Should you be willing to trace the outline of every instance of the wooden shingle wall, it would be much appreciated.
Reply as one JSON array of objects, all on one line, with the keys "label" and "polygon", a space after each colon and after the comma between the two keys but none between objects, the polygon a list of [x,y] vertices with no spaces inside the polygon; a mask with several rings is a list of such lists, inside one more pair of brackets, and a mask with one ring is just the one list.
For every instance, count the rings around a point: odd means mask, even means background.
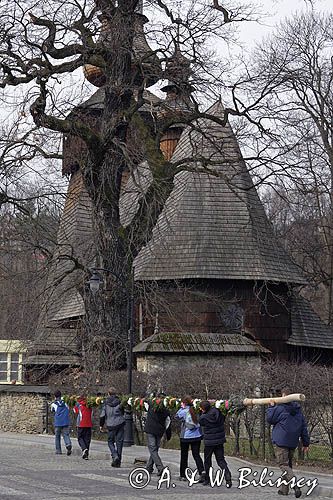
[{"label": "wooden shingle wall", "polygon": [[[209,332],[213,334],[227,334],[231,331],[240,332],[257,341],[272,352],[286,355],[287,351],[286,342],[291,333],[290,308],[290,302],[288,298],[288,288],[284,285],[262,284],[262,290],[249,281],[236,281],[232,283],[226,280],[192,280],[187,286],[184,281],[173,288],[163,286],[162,281],[152,294],[146,293],[146,299],[142,301],[143,317],[143,337],[147,338],[157,332],[172,332],[202,334]],[[151,301],[147,300],[150,295]]]},{"label": "wooden shingle wall", "polygon": [[[75,137],[68,136],[64,138],[63,153],[64,151],[63,173],[70,176],[69,184],[65,204],[57,237],[57,248],[50,269],[46,287],[43,307],[40,313],[38,329],[36,333],[36,340],[31,350],[27,362],[33,364],[52,362],[52,352],[55,364],[71,364],[78,360],[77,354],[80,350],[80,319],[85,313],[83,293],[87,278],[80,270],[75,268],[75,260],[88,267],[95,267],[95,253],[92,214],[92,204],[84,185],[80,169],[81,164],[86,161],[87,149],[83,141]],[[105,94],[105,89],[100,89],[72,113],[91,126],[92,130],[99,130],[99,118],[103,110]],[[145,103],[142,111],[151,115],[152,106],[160,100],[148,91],[144,91]]]}]

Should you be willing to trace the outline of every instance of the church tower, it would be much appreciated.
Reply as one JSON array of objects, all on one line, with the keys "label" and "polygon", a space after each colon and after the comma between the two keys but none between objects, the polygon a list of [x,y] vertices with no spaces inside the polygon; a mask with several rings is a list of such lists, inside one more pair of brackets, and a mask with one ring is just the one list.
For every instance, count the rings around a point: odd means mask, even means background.
[{"label": "church tower", "polygon": [[[150,91],[144,90],[144,103],[139,112],[144,120],[155,120],[165,129],[160,141],[161,151],[168,162],[182,166],[174,179],[174,187],[158,219],[150,239],[134,260],[135,280],[143,292],[137,307],[139,313],[136,352],[139,368],[143,370],[200,359],[232,357],[242,363],[239,369],[244,369],[260,355],[272,353],[287,358],[295,345],[324,350],[333,349],[333,334],[323,330],[320,320],[306,312],[295,290],[305,282],[300,271],[277,241],[241,153],[238,142],[229,122],[224,125],[225,112],[220,99],[206,110],[203,117],[196,117],[192,97],[193,91],[191,63],[182,50],[178,29],[173,55],[167,63],[164,75],[169,82],[162,89],[166,96],[163,101]],[[84,185],[81,172],[87,153],[85,144],[74,136],[64,137],[63,174],[69,177],[68,192],[58,234],[58,244],[51,267],[35,342],[26,361],[30,367],[64,367],[78,365],[83,347],[80,343],[81,320],[85,314],[83,296],[86,279],[77,263],[81,262],[86,267],[94,267],[95,252],[91,202]],[[143,29],[146,20],[140,3],[135,17],[132,67],[133,85],[151,85],[161,78],[160,63],[148,44]],[[123,228],[129,225],[152,181],[150,166],[146,160],[137,165],[130,176],[125,171],[120,207],[120,217]],[[104,107],[106,78],[103,68],[86,65],[84,69],[87,79],[99,89],[90,98],[71,112],[98,130]],[[100,36],[104,43],[110,31],[109,18],[103,16]],[[323,331],[323,338],[315,337],[315,345],[308,342],[311,332]],[[310,318],[306,328],[299,319]]]}]

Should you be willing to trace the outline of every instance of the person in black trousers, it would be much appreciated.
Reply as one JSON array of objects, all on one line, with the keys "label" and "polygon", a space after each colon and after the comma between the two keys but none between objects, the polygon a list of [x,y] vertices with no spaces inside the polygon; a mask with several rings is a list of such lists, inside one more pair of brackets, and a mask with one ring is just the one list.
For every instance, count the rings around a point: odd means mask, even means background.
[{"label": "person in black trousers", "polygon": [[224,476],[228,489],[232,486],[231,474],[224,456],[224,443],[226,442],[224,425],[225,419],[224,415],[216,408],[211,406],[210,401],[201,401],[200,406],[202,413],[199,419],[199,424],[203,427],[204,443],[204,457],[205,479],[203,483],[205,485],[209,485],[209,471],[212,466],[212,459],[213,453],[219,467],[224,471]]},{"label": "person in black trousers", "polygon": [[181,450],[180,471],[180,475],[179,480],[186,480],[186,470],[188,467],[188,461],[189,449],[191,446],[192,456],[195,461],[198,473],[201,477],[201,483],[204,480],[202,475],[204,470],[203,462],[200,456],[200,447],[202,439],[202,434],[200,426],[198,422],[198,416],[195,412],[193,406],[191,396],[185,396],[182,400],[181,407],[176,414],[176,418],[181,420],[180,446]]},{"label": "person in black trousers", "polygon": [[79,397],[77,402],[73,409],[74,412],[77,416],[77,421],[78,443],[81,449],[82,453],[82,457],[84,460],[88,460],[92,433],[92,408],[88,407],[87,402],[86,396],[84,394]]},{"label": "person in black trousers", "polygon": [[102,433],[105,422],[108,430],[108,444],[111,454],[112,459],[111,466],[118,468],[121,466],[123,444],[124,440],[124,433],[125,423],[124,410],[115,388],[110,388],[108,394],[109,394],[105,401],[100,414],[100,430]]}]

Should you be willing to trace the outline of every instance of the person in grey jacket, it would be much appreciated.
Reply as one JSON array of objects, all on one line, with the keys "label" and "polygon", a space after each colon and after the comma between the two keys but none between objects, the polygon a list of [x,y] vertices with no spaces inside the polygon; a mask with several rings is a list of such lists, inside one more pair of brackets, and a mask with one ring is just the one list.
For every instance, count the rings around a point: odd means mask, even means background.
[{"label": "person in grey jacket", "polygon": [[111,465],[114,467],[120,467],[121,463],[123,443],[124,441],[124,435],[125,419],[121,402],[114,388],[110,388],[108,395],[103,405],[100,416],[100,430],[102,433],[105,423],[108,430],[108,445],[111,453],[112,459]]}]

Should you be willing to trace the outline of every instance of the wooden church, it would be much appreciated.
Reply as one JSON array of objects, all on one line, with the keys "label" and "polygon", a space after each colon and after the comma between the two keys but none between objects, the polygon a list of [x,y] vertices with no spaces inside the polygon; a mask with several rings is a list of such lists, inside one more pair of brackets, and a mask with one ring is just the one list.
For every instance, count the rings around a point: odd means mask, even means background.
[{"label": "wooden church", "polygon": [[[139,111],[144,120],[164,120],[169,114],[180,115],[179,123],[169,128],[161,139],[160,148],[168,161],[184,163],[184,169],[175,176],[173,189],[156,224],[149,242],[141,249],[134,262],[134,276],[137,287],[135,310],[135,352],[137,369],[147,371],[181,362],[190,363],[195,360],[233,358],[242,363],[255,363],[260,356],[279,356],[284,359],[320,361],[327,364],[332,358],[333,333],[312,310],[310,304],[297,292],[306,282],[300,271],[277,241],[243,159],[237,140],[229,123],[223,126],[207,118],[201,118],[194,124],[184,125],[181,118],[191,111],[191,67],[177,44],[174,55],[165,69],[169,82],[163,89],[166,98],[162,99],[148,90],[144,91],[144,102]],[[50,271],[35,341],[26,360],[28,367],[38,369],[49,367],[57,369],[78,365],[84,348],[81,334],[84,315],[85,276],[78,264],[94,267],[94,233],[91,214],[92,206],[81,175],[80,164],[85,159],[86,149],[82,141],[67,135],[64,139],[63,174],[69,177],[68,192],[58,234],[58,243]],[[125,228],[136,214],[140,199],[145,196],[152,179],[148,161],[142,161],[131,175],[123,174],[120,212],[122,224]],[[99,68],[85,67],[85,75],[98,89],[88,100],[70,112],[97,127],[104,103],[103,73]],[[142,30],[146,17],[139,11],[133,52],[141,57],[151,52]],[[224,120],[223,104],[218,100],[206,112]],[[205,171],[206,162],[214,162],[214,175]]]}]

